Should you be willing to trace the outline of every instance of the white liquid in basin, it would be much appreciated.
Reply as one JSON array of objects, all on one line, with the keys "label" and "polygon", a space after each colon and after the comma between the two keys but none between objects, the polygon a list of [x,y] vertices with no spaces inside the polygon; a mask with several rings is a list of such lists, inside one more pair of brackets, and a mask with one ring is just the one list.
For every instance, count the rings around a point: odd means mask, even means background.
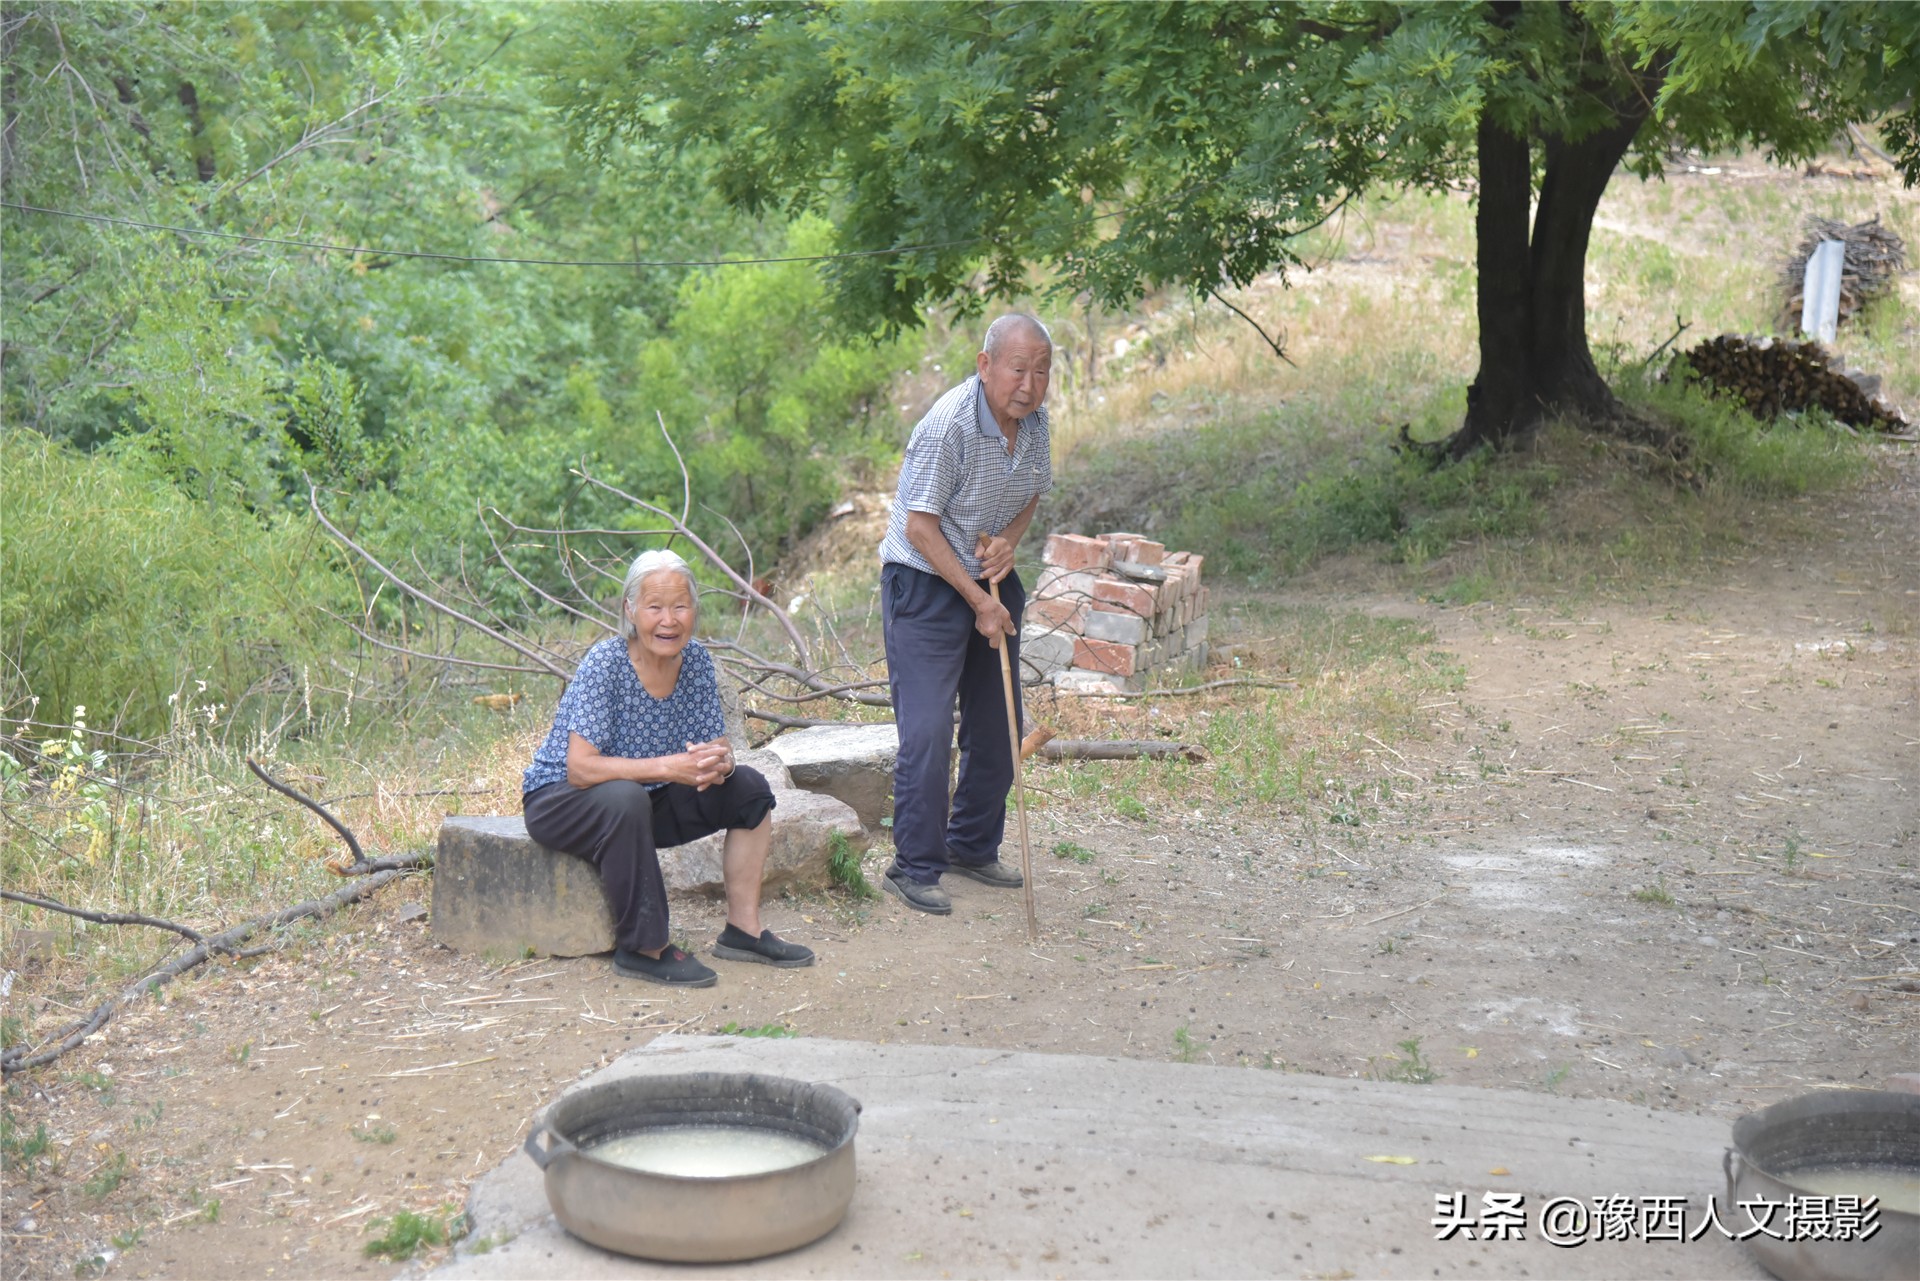
[{"label": "white liquid in basin", "polygon": [[612,1139],[589,1150],[591,1156],[615,1165],[658,1174],[709,1178],[734,1177],[771,1172],[795,1166],[821,1156],[827,1150],[813,1141],[776,1130],[747,1126],[680,1126],[650,1129]]},{"label": "white liquid in basin", "polygon": [[1855,1163],[1794,1170],[1781,1178],[1794,1187],[1816,1196],[1853,1196],[1862,1198],[1877,1197],[1881,1210],[1920,1215],[1920,1172],[1910,1167]]}]

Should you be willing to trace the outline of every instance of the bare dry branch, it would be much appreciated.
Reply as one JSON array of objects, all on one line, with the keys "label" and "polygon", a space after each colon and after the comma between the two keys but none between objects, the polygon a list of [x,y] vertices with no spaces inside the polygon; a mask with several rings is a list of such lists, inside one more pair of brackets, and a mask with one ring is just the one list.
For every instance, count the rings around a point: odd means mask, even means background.
[{"label": "bare dry branch", "polygon": [[486,508],[481,511],[481,523],[486,532],[497,562],[501,565],[519,582],[542,599],[565,612],[609,631],[613,630],[603,618],[595,618],[576,607],[551,595],[520,572],[501,546],[490,523],[486,519],[486,513],[496,509]]},{"label": "bare dry branch", "polygon": [[890,699],[873,696],[860,696],[856,691],[887,685],[888,682],[871,680],[809,689],[808,693],[793,695],[779,693],[737,672],[732,672],[733,677],[743,686],[763,695],[785,703],[796,704],[816,701],[823,698],[845,698],[870,706],[891,706]]},{"label": "bare dry branch", "polygon": [[276,929],[306,917],[327,915],[430,862],[428,855],[415,855],[404,866],[398,862],[350,884],[320,899],[308,900],[278,912],[233,927],[217,935],[204,938],[192,948],[102,1003],[90,1014],[55,1033],[56,1043],[36,1050],[23,1044],[0,1053],[0,1074],[8,1075],[48,1064],[79,1045],[123,1009],[164,984],[207,961],[213,955],[224,953],[244,958],[272,949],[274,942],[240,952],[239,947],[261,931]]},{"label": "bare dry branch", "polygon": [[1204,746],[1149,740],[1064,740],[1054,739],[1039,747],[1039,754],[1050,760],[1076,759],[1085,760],[1180,759],[1193,763],[1201,763],[1211,758]]},{"label": "bare dry branch", "polygon": [[1212,289],[1207,289],[1208,295],[1246,322],[1268,345],[1276,356],[1288,364],[1297,368],[1280,343],[1270,336],[1250,315],[1228,302]]},{"label": "bare dry branch", "polygon": [[783,728],[807,728],[846,724],[846,722],[817,718],[787,716],[779,713],[743,706],[742,711],[745,716],[765,721]]},{"label": "bare dry branch", "polygon": [[321,804],[273,778],[265,769],[250,756],[244,761],[251,772],[273,790],[293,800],[311,810],[336,831],[345,841],[353,856],[353,863],[349,871],[364,867],[367,860],[358,840],[351,831]]},{"label": "bare dry branch", "polygon": [[755,590],[750,582],[744,581],[731,566],[682,522],[663,509],[596,478],[586,471],[583,464],[573,472],[590,484],[645,509],[674,523],[678,534],[684,537],[751,599],[764,608],[777,619],[788,636],[801,662],[810,665],[811,661],[806,641],[788,614],[772,601]]},{"label": "bare dry branch", "polygon": [[56,901],[12,890],[0,889],[0,898],[102,924],[144,925],[174,932],[194,942],[203,941],[205,936],[190,927],[162,919],[138,914],[109,913],[71,907]]},{"label": "bare dry branch", "polygon": [[551,675],[550,669],[508,664],[500,664],[462,658],[447,654],[417,650],[380,639],[352,621],[329,611],[323,611],[351,629],[363,639],[380,648],[405,655],[440,663],[492,670],[516,672],[534,675]]},{"label": "bare dry branch", "polygon": [[663,415],[656,409],[656,420],[670,450],[673,454],[683,482],[683,505],[681,515],[675,523],[679,528],[684,530],[691,511],[691,491],[690,474],[677,446],[665,424]]},{"label": "bare dry branch", "polygon": [[[842,697],[871,706],[891,706],[890,698],[859,693],[860,690],[882,687],[888,683],[884,679],[838,684],[829,683],[817,672],[767,660],[752,652],[729,642],[711,639],[705,642],[710,649],[743,655],[742,659],[721,659],[722,664],[732,669],[744,669],[782,676],[818,694]],[[744,684],[751,684],[735,670],[731,673]],[[753,687],[767,693],[758,685]]]},{"label": "bare dry branch", "polygon": [[1055,691],[1057,696],[1068,697],[1132,699],[1137,698],[1182,696],[1198,694],[1221,688],[1240,687],[1271,689],[1287,689],[1298,688],[1298,682],[1289,680],[1269,680],[1236,678],[1209,682],[1194,686],[1137,691],[1102,691],[1061,688]]},{"label": "bare dry branch", "polygon": [[572,674],[529,646],[457,610],[401,579],[368,551],[349,537],[329,520],[319,505],[317,487],[309,482],[311,509],[324,528],[338,541],[363,559],[386,579],[408,595],[428,606],[486,635],[537,665],[564,683],[570,681]]}]

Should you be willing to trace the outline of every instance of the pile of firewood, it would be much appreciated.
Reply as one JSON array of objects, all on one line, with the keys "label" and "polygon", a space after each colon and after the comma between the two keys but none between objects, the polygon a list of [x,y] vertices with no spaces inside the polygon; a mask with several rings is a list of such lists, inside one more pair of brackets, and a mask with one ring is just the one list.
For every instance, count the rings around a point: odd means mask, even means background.
[{"label": "pile of firewood", "polygon": [[1754,416],[1765,420],[1818,405],[1841,422],[1860,428],[1900,432],[1908,424],[1898,411],[1878,397],[1879,378],[1854,369],[1835,369],[1827,352],[1818,343],[1723,334],[1703,342],[1682,354],[1683,358],[1701,380],[1741,400]]},{"label": "pile of firewood", "polygon": [[1898,234],[1882,225],[1877,215],[1866,222],[1850,225],[1816,216],[1807,218],[1804,238],[1782,269],[1781,284],[1784,296],[1780,328],[1790,332],[1797,330],[1802,319],[1806,264],[1816,248],[1823,240],[1839,240],[1846,246],[1838,311],[1839,322],[1844,322],[1869,301],[1891,290],[1906,267],[1905,243]]}]

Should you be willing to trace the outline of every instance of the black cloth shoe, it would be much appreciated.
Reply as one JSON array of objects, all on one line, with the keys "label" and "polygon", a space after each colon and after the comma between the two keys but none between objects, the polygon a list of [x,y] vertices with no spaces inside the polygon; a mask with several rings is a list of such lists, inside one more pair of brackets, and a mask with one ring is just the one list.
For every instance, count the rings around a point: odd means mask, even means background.
[{"label": "black cloth shoe", "polygon": [[899,877],[890,871],[883,876],[883,889],[899,898],[916,910],[936,915],[947,915],[952,913],[951,899],[947,892],[938,885],[925,885]]},{"label": "black cloth shoe", "polygon": [[804,946],[780,939],[770,930],[764,930],[757,939],[729,922],[718,937],[711,953],[721,959],[758,963],[783,968],[799,968],[815,964],[815,954]]},{"label": "black cloth shoe", "polygon": [[1021,888],[1025,883],[1020,872],[998,861],[981,864],[971,864],[950,860],[949,871],[969,878],[987,885],[1002,888]]},{"label": "black cloth shoe", "polygon": [[624,949],[615,949],[613,967],[618,974],[672,987],[697,988],[713,986],[717,981],[717,973],[683,950],[669,944],[657,959]]}]

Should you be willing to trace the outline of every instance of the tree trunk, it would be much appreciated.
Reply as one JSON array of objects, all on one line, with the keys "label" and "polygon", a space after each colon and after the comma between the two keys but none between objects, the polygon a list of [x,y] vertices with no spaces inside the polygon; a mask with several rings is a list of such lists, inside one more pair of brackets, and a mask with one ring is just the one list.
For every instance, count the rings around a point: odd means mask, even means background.
[{"label": "tree trunk", "polygon": [[212,183],[217,176],[216,160],[212,143],[205,135],[204,124],[196,89],[192,82],[182,81],[178,87],[177,96],[189,119],[189,147],[195,163],[197,179],[202,183]]},{"label": "tree trunk", "polygon": [[1530,375],[1530,313],[1533,291],[1527,255],[1531,185],[1531,150],[1528,141],[1505,130],[1484,111],[1478,126],[1479,195],[1475,219],[1477,283],[1477,316],[1482,357],[1479,370],[1468,390],[1465,423],[1448,443],[1449,455],[1458,458],[1486,443],[1501,447],[1514,437],[1530,433],[1538,426],[1540,409]]},{"label": "tree trunk", "polygon": [[1455,460],[1480,447],[1508,448],[1525,444],[1549,417],[1564,416],[1595,426],[1620,426],[1627,416],[1594,365],[1585,330],[1584,267],[1593,219],[1611,176],[1645,120],[1662,72],[1657,69],[1644,83],[1611,91],[1615,122],[1573,141],[1551,134],[1543,140],[1545,165],[1538,203],[1529,225],[1532,148],[1527,139],[1514,135],[1484,112],[1478,126],[1479,192],[1475,223],[1480,366],[1467,393],[1467,410],[1461,428],[1435,450]]}]

